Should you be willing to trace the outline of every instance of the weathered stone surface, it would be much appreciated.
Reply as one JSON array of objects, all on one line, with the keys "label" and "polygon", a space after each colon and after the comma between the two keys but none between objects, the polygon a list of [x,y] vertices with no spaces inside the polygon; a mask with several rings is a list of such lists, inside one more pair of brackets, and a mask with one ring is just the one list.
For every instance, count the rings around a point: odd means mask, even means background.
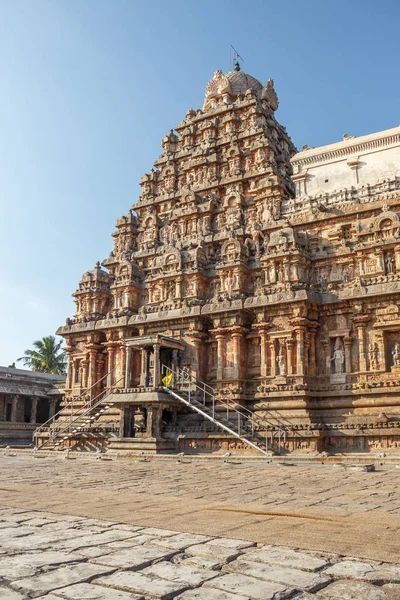
[{"label": "weathered stone surface", "polygon": [[155,560],[166,559],[172,556],[173,552],[153,546],[139,546],[134,548],[121,550],[95,558],[91,559],[91,562],[96,564],[119,568],[139,569],[145,567]]},{"label": "weathered stone surface", "polygon": [[205,558],[225,560],[231,560],[237,557],[241,552],[238,550],[231,548],[227,548],[223,546],[211,545],[206,543],[202,544],[197,544],[189,547],[185,549],[185,553],[189,555],[196,556],[201,556]]},{"label": "weathered stone surface", "polygon": [[382,587],[386,595],[384,600],[399,600],[400,598],[400,585],[398,584],[387,584]]},{"label": "weathered stone surface", "polygon": [[267,581],[274,581],[290,587],[296,588],[300,590],[312,592],[321,588],[331,581],[331,578],[318,573],[314,573],[277,565],[264,564],[259,562],[253,562],[245,560],[237,560],[227,564],[223,569],[225,571],[243,574]]},{"label": "weathered stone surface", "polygon": [[26,598],[25,594],[23,595],[18,592],[11,590],[8,588],[0,587],[0,600],[26,600]]},{"label": "weathered stone surface", "polygon": [[356,581],[345,581],[336,581],[323,589],[321,593],[324,599],[326,598],[330,600],[356,600],[360,599],[365,600],[386,600],[387,597],[383,589],[368,583]]},{"label": "weathered stone surface", "polygon": [[140,572],[151,577],[158,577],[173,581],[182,581],[187,583],[192,586],[197,586],[204,582],[213,578],[219,574],[215,571],[204,569],[188,565],[176,564],[165,561],[161,561],[144,569]]},{"label": "weathered stone surface", "polygon": [[0,577],[8,580],[12,580],[25,577],[29,577],[35,574],[38,569],[42,567],[46,567],[73,562],[77,560],[75,557],[63,552],[45,552],[38,553],[26,553],[3,559],[0,560]]},{"label": "weathered stone surface", "polygon": [[[123,548],[127,548],[153,542],[156,538],[153,536],[147,535],[142,535],[138,533],[129,538],[124,540],[120,540],[113,542],[107,543],[107,547],[116,548],[122,549]],[[165,538],[160,538],[161,540]]]},{"label": "weathered stone surface", "polygon": [[135,533],[113,530],[109,530],[99,533],[86,534],[80,537],[72,538],[64,541],[60,541],[56,544],[57,548],[64,549],[74,549],[92,546],[98,546],[112,542],[126,540],[131,538],[133,539],[136,535]]},{"label": "weathered stone surface", "polygon": [[141,534],[147,535],[155,537],[169,537],[177,535],[181,535],[181,533],[176,531],[172,531],[164,529],[152,528],[148,527],[150,528],[145,528],[141,529]]},{"label": "weathered stone surface", "polygon": [[189,590],[178,596],[177,596],[176,600],[251,600],[249,596],[245,596],[219,590],[215,589],[202,587],[194,590]]},{"label": "weathered stone surface", "polygon": [[84,583],[82,584],[78,584],[57,590],[56,592],[58,599],[73,600],[143,600],[143,596],[129,592],[107,588],[101,586]]},{"label": "weathered stone surface", "polygon": [[212,587],[234,593],[240,592],[240,594],[247,595],[253,600],[280,600],[278,599],[285,596],[287,597],[294,588],[288,587],[274,582],[264,581],[243,575],[237,574],[227,574],[205,583],[203,587]]},{"label": "weathered stone surface", "polygon": [[173,562],[195,566],[208,569],[217,570],[221,568],[225,561],[221,560],[208,559],[203,557],[197,556],[189,556],[185,554],[175,555],[172,560]]},{"label": "weathered stone surface", "polygon": [[10,586],[15,590],[21,593],[31,594],[34,597],[39,596],[63,587],[77,583],[86,582],[94,577],[108,573],[113,570],[107,567],[85,563],[82,563],[74,565],[61,567],[49,572],[11,582]]},{"label": "weathered stone surface", "polygon": [[244,559],[247,560],[285,566],[310,571],[316,571],[327,565],[328,561],[320,557],[287,548],[267,546],[246,552]]},{"label": "weathered stone surface", "polygon": [[210,543],[211,538],[206,536],[193,534],[189,534],[181,533],[183,534],[176,535],[169,537],[164,537],[154,538],[151,543],[157,545],[177,550],[181,550],[190,546],[207,542]]},{"label": "weathered stone surface", "polygon": [[189,587],[188,584],[181,582],[174,582],[157,578],[149,577],[137,572],[123,571],[119,571],[111,575],[104,577],[95,580],[94,584],[140,594],[161,600],[168,600],[173,597],[184,591]]},{"label": "weathered stone surface", "polygon": [[355,560],[344,560],[328,568],[324,573],[339,578],[350,578],[373,582],[379,584],[400,582],[400,567],[395,565],[385,564],[359,562]]},{"label": "weathered stone surface", "polygon": [[212,546],[214,545],[216,546],[230,548],[239,550],[247,548],[254,547],[256,543],[241,540],[237,540],[228,538],[217,538],[208,542],[208,545]]}]

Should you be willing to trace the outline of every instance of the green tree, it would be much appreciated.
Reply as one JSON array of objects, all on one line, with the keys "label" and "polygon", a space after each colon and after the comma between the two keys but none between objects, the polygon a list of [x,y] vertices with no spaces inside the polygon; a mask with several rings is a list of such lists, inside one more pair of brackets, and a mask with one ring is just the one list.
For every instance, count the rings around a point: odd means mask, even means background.
[{"label": "green tree", "polygon": [[39,340],[33,342],[34,349],[29,349],[25,350],[24,356],[17,359],[34,371],[40,371],[45,373],[64,374],[66,370],[66,357],[65,352],[61,351],[61,347],[63,340],[57,343],[54,336],[47,336]]}]

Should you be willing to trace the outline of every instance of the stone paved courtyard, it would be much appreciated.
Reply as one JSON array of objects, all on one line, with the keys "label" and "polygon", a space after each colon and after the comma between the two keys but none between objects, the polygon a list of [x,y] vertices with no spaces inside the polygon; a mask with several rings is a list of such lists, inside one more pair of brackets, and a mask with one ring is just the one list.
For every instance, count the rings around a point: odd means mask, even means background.
[{"label": "stone paved courtyard", "polygon": [[363,561],[331,554],[304,552],[279,546],[266,546],[241,540],[200,535],[150,527],[136,527],[115,522],[60,515],[44,512],[0,507],[0,598],[6,600],[26,600],[32,598],[43,600],[126,600],[178,598],[182,600],[257,600],[298,598],[304,600],[347,600],[358,598],[365,600],[400,599],[400,566],[372,561]]},{"label": "stone paved courtyard", "polygon": [[377,465],[374,473],[329,465],[289,465],[236,459],[198,460],[182,457],[167,460],[108,460],[102,455],[64,459],[62,454],[52,456],[19,453],[10,450],[0,455],[0,569],[0,599],[17,600],[32,598],[89,600],[143,598],[223,599],[227,600],[276,598],[329,599],[400,599],[400,470],[394,465]]}]

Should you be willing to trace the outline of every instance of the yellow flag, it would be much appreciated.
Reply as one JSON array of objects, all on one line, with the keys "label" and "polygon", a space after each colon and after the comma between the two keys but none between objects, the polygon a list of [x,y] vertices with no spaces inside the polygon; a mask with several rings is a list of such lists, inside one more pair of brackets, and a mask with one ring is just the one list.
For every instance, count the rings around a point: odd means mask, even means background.
[{"label": "yellow flag", "polygon": [[173,379],[173,375],[171,370],[168,370],[167,374],[163,379],[162,377],[162,382],[165,387],[171,387],[172,385]]}]

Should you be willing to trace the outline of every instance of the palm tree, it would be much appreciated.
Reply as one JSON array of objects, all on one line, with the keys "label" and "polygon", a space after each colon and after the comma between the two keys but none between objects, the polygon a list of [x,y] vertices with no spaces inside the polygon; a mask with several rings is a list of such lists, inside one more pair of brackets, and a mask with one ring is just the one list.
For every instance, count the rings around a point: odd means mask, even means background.
[{"label": "palm tree", "polygon": [[29,349],[25,350],[24,356],[17,359],[34,371],[40,371],[45,373],[64,374],[66,370],[66,359],[65,352],[60,351],[63,340],[57,343],[54,336],[47,336],[39,340],[33,342],[34,349]]}]

